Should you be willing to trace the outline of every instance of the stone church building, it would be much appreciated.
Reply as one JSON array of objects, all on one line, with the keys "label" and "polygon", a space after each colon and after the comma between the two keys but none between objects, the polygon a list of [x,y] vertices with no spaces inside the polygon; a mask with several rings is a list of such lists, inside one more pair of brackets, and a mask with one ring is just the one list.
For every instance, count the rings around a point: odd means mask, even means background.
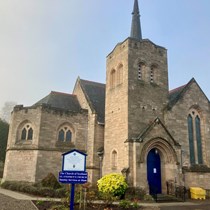
[{"label": "stone church building", "polygon": [[167,50],[163,47],[155,44],[148,39],[142,39],[138,1],[135,0],[132,16],[131,32],[130,36],[122,42],[117,44],[107,57],[106,78],[106,85],[99,83],[78,78],[72,94],[52,92],[48,95],[30,107],[19,105],[14,107],[10,128],[3,180],[17,180],[33,182],[41,181],[50,171],[57,176],[61,168],[62,153],[76,148],[87,154],[87,168],[89,181],[95,183],[103,175],[114,172],[124,174],[130,186],[143,188],[152,193],[156,192],[161,193],[166,192],[166,183],[170,182],[178,185],[197,186],[210,190],[210,102],[194,78],[184,85],[169,92],[168,81]]}]

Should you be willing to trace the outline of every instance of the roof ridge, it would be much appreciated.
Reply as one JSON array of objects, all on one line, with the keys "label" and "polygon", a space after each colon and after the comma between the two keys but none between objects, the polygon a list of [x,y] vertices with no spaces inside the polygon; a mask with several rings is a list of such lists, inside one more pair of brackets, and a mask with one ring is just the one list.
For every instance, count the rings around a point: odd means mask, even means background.
[{"label": "roof ridge", "polygon": [[105,86],[107,84],[98,82],[82,79],[79,80],[82,81],[96,84],[103,85]]},{"label": "roof ridge", "polygon": [[51,91],[52,95],[54,93],[59,94],[73,96],[77,96],[75,94],[67,93],[56,91]]},{"label": "roof ridge", "polygon": [[173,93],[185,87],[187,84],[183,84],[185,85],[182,85],[169,91],[169,94]]}]

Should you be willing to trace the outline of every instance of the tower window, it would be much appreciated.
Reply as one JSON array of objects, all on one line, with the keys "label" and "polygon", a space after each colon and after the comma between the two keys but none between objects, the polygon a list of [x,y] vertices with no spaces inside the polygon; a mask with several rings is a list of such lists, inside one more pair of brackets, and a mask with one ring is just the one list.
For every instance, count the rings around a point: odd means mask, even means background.
[{"label": "tower window", "polygon": [[138,80],[143,80],[143,76],[145,65],[143,62],[139,62],[138,65]]},{"label": "tower window", "polygon": [[110,74],[110,88],[114,88],[116,84],[116,71],[117,70],[113,69]]},{"label": "tower window", "polygon": [[150,74],[150,82],[153,83],[154,81],[154,71],[153,67],[151,67]]},{"label": "tower window", "polygon": [[142,67],[140,63],[138,66],[138,79],[141,80],[142,80]]},{"label": "tower window", "polygon": [[124,65],[120,64],[117,69],[117,84],[121,84],[123,81],[123,66]]},{"label": "tower window", "polygon": [[157,65],[155,64],[153,64],[150,69],[150,73],[149,77],[150,79],[150,83],[152,83],[156,82],[157,83],[156,79],[157,81]]},{"label": "tower window", "polygon": [[192,110],[188,116],[188,131],[189,141],[190,159],[190,163],[193,164],[203,164],[202,148],[202,144],[201,129],[200,117],[197,111],[196,110]]}]

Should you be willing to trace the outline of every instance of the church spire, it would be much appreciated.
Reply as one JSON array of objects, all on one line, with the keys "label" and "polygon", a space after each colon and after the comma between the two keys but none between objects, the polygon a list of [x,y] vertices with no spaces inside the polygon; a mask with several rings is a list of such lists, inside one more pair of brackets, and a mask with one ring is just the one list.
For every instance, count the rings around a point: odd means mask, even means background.
[{"label": "church spire", "polygon": [[140,20],[139,8],[138,4],[138,0],[134,0],[134,5],[132,15],[132,19],[131,32],[130,37],[133,38],[140,40],[142,39],[141,27]]}]

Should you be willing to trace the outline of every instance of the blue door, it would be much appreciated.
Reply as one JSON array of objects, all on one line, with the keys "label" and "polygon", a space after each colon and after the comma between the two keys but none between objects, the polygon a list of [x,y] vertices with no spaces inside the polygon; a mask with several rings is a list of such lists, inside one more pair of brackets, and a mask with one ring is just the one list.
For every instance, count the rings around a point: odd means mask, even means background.
[{"label": "blue door", "polygon": [[150,194],[156,194],[161,193],[161,167],[160,156],[157,149],[153,148],[155,149],[150,150],[147,157],[147,177],[149,186]]}]

